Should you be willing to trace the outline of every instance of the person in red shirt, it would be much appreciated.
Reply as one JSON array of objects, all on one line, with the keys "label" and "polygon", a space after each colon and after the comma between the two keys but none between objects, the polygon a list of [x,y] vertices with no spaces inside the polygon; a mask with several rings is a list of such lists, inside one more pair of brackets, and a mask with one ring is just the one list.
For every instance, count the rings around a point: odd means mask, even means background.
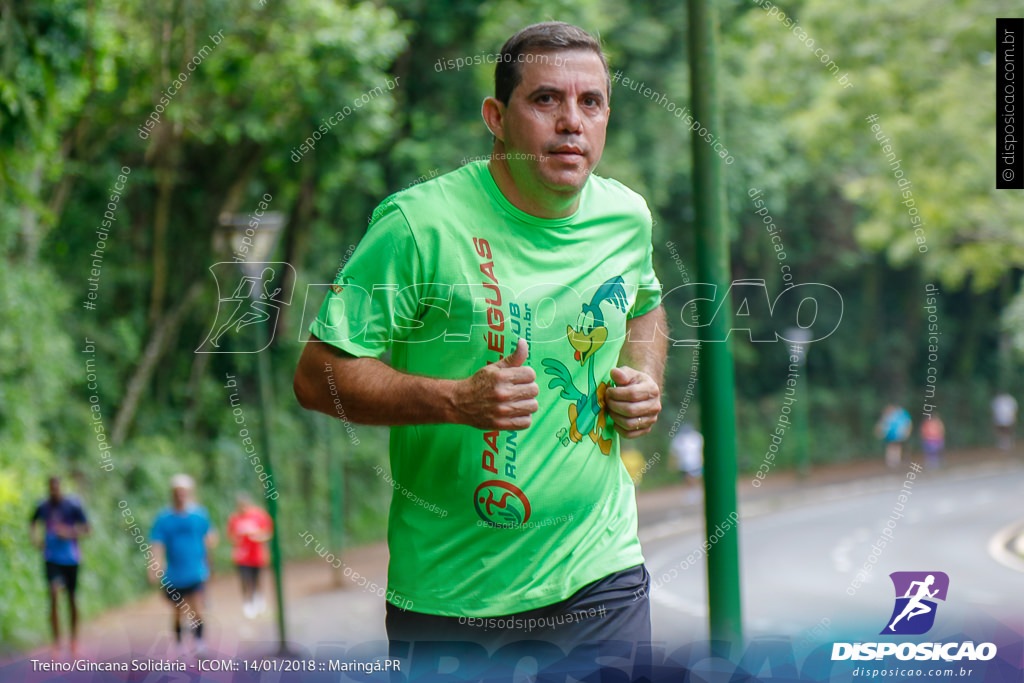
[{"label": "person in red shirt", "polygon": [[925,456],[925,466],[929,469],[936,469],[941,466],[945,435],[944,424],[938,414],[936,413],[927,417],[920,427],[920,433]]},{"label": "person in red shirt", "polygon": [[227,525],[227,533],[233,545],[232,558],[238,569],[243,593],[243,613],[250,618],[265,611],[266,605],[262,594],[259,589],[260,579],[260,569],[268,565],[269,555],[266,544],[273,532],[272,520],[266,511],[254,504],[247,494],[242,493],[237,496],[237,509],[229,518]]}]

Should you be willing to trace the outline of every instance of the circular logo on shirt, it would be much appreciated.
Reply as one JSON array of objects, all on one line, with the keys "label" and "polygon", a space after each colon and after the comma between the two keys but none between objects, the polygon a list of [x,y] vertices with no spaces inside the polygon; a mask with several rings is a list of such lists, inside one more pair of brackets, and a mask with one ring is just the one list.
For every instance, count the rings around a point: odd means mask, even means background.
[{"label": "circular logo on shirt", "polygon": [[512,527],[522,525],[529,519],[531,512],[530,503],[522,490],[510,483],[498,480],[489,480],[480,484],[474,493],[474,502],[477,513],[486,522],[495,527]]}]

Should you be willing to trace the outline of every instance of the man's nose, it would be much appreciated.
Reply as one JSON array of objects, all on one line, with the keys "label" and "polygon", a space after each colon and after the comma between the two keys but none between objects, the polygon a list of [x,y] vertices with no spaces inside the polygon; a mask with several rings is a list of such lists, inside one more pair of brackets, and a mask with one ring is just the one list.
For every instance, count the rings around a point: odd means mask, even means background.
[{"label": "man's nose", "polygon": [[566,101],[559,110],[558,128],[560,133],[580,133],[582,125],[582,117],[577,103],[573,101]]}]

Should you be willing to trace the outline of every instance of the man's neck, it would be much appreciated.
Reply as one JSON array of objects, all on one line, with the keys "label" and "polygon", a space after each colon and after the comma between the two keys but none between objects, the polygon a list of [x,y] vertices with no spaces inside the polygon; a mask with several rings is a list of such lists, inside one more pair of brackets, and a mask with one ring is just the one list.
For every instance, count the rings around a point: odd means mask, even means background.
[{"label": "man's neck", "polygon": [[530,192],[528,188],[521,188],[516,185],[508,165],[506,149],[498,141],[494,146],[488,167],[495,182],[502,194],[513,206],[530,215],[544,219],[556,219],[570,216],[578,209],[580,192],[564,195],[552,192],[541,186],[534,188],[534,192]]}]

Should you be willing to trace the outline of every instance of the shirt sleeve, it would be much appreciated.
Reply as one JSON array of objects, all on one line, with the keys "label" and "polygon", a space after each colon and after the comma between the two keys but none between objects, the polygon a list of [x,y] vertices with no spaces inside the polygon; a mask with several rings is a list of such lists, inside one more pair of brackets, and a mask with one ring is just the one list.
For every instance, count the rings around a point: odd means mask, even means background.
[{"label": "shirt sleeve", "polygon": [[82,504],[76,501],[72,508],[71,517],[71,523],[76,524],[87,524],[87,519]]},{"label": "shirt sleeve", "polygon": [[655,309],[661,302],[661,284],[653,268],[652,222],[650,213],[644,203],[644,212],[645,228],[640,233],[646,247],[638,281],[638,288],[635,301],[627,317],[634,318],[645,314]]},{"label": "shirt sleeve", "polygon": [[149,535],[152,542],[156,542],[166,544],[164,534],[162,521],[164,516],[161,514],[155,520]]},{"label": "shirt sleeve", "polygon": [[378,357],[390,349],[393,342],[403,340],[420,325],[421,312],[417,287],[422,284],[422,270],[419,252],[407,219],[398,206],[387,200],[374,213],[374,218],[365,236],[327,294],[318,314],[310,327],[310,332],[321,340],[357,357]]},{"label": "shirt sleeve", "polygon": [[208,512],[205,508],[201,508],[198,512],[199,513],[201,534],[204,537],[211,531],[212,525]]},{"label": "shirt sleeve", "polygon": [[36,506],[32,516],[30,520],[30,524],[34,523],[37,521],[45,521],[43,511],[43,504],[41,503]]}]

